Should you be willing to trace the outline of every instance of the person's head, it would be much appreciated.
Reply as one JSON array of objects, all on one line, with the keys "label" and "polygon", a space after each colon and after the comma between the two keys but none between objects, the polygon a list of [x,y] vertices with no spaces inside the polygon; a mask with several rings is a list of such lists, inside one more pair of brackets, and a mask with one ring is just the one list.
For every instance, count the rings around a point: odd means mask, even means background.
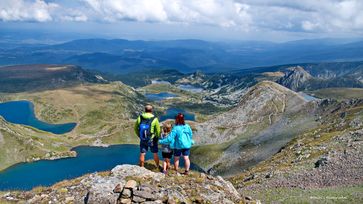
[{"label": "person's head", "polygon": [[170,133],[172,129],[172,125],[169,123],[165,123],[163,126],[163,132],[166,133]]},{"label": "person's head", "polygon": [[185,123],[184,114],[180,113],[178,113],[178,115],[176,117],[175,121],[175,125],[185,125]]},{"label": "person's head", "polygon": [[148,104],[146,105],[145,106],[145,112],[148,113],[152,113],[153,112],[153,108],[152,105]]}]

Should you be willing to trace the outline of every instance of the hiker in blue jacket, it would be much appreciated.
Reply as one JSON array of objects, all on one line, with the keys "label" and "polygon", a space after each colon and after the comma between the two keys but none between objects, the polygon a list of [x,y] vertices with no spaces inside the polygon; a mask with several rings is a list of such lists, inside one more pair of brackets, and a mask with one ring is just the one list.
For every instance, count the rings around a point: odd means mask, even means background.
[{"label": "hiker in blue jacket", "polygon": [[160,145],[161,144],[169,144],[170,146],[174,151],[174,166],[176,171],[178,171],[179,165],[179,160],[180,156],[183,156],[185,163],[185,170],[184,174],[187,175],[189,174],[190,165],[190,161],[189,157],[190,153],[190,149],[194,142],[192,138],[192,132],[191,127],[187,124],[185,124],[184,115],[180,112],[176,117],[175,124],[171,132],[167,138],[159,140]]}]

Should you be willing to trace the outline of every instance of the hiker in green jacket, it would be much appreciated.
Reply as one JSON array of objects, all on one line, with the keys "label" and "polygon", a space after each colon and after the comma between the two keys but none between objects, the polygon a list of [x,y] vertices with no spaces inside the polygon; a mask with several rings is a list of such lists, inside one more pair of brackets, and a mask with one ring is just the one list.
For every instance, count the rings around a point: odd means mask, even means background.
[{"label": "hiker in green jacket", "polygon": [[140,139],[140,156],[139,163],[142,168],[144,165],[146,152],[150,149],[150,150],[153,154],[155,163],[157,167],[159,167],[158,146],[158,139],[160,136],[160,127],[159,123],[158,118],[154,116],[153,111],[153,107],[149,104],[145,106],[145,112],[143,113],[137,118],[134,129],[136,134]]}]

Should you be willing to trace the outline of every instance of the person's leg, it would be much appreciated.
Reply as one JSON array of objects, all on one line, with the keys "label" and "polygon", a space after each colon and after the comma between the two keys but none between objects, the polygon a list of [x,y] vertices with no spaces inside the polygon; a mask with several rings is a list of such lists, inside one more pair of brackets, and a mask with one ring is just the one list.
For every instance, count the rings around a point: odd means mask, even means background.
[{"label": "person's leg", "polygon": [[150,147],[151,152],[153,153],[155,164],[157,167],[158,168],[160,169],[160,163],[158,153],[158,142],[155,138],[152,143],[154,144]]},{"label": "person's leg", "polygon": [[189,171],[190,167],[190,161],[189,156],[183,156],[185,163],[185,171]]},{"label": "person's leg", "polygon": [[139,165],[142,167],[144,167],[145,157],[145,155],[148,150],[148,146],[141,142],[140,143],[140,150]]},{"label": "person's leg", "polygon": [[174,159],[174,167],[175,171],[178,171],[179,167],[179,158],[181,157],[175,156]]},{"label": "person's leg", "polygon": [[160,164],[158,163],[160,163],[158,153],[153,153],[154,157],[155,165],[158,167],[156,168],[160,168]]},{"label": "person's leg", "polygon": [[170,162],[170,159],[169,158],[165,158],[164,160],[163,167],[163,171],[166,172],[168,170]]},{"label": "person's leg", "polygon": [[170,168],[170,158],[166,159],[166,169],[169,170]]},{"label": "person's leg", "polygon": [[183,149],[183,150],[182,152],[185,164],[185,174],[189,174],[188,173],[190,169],[190,161],[189,157],[190,153],[190,149]]},{"label": "person's leg", "polygon": [[164,158],[163,163],[163,171],[164,173],[167,169],[167,161],[165,160],[168,160]]},{"label": "person's leg", "polygon": [[178,171],[179,169],[179,159],[181,155],[181,150],[175,149],[174,150],[174,165],[175,171]]},{"label": "person's leg", "polygon": [[171,160],[173,156],[174,153],[172,152],[174,151],[170,152],[170,157],[168,163],[168,167],[166,168],[171,169]]},{"label": "person's leg", "polygon": [[145,153],[140,153],[139,163],[140,167],[144,167],[145,157]]}]

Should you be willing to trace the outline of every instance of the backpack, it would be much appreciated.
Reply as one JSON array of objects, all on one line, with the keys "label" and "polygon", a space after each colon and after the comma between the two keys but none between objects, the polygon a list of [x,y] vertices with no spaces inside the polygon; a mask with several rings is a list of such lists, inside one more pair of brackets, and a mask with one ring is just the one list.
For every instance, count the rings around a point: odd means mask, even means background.
[{"label": "backpack", "polygon": [[150,141],[152,135],[151,130],[151,125],[155,117],[154,117],[147,119],[140,115],[139,135],[141,141],[146,143]]}]

